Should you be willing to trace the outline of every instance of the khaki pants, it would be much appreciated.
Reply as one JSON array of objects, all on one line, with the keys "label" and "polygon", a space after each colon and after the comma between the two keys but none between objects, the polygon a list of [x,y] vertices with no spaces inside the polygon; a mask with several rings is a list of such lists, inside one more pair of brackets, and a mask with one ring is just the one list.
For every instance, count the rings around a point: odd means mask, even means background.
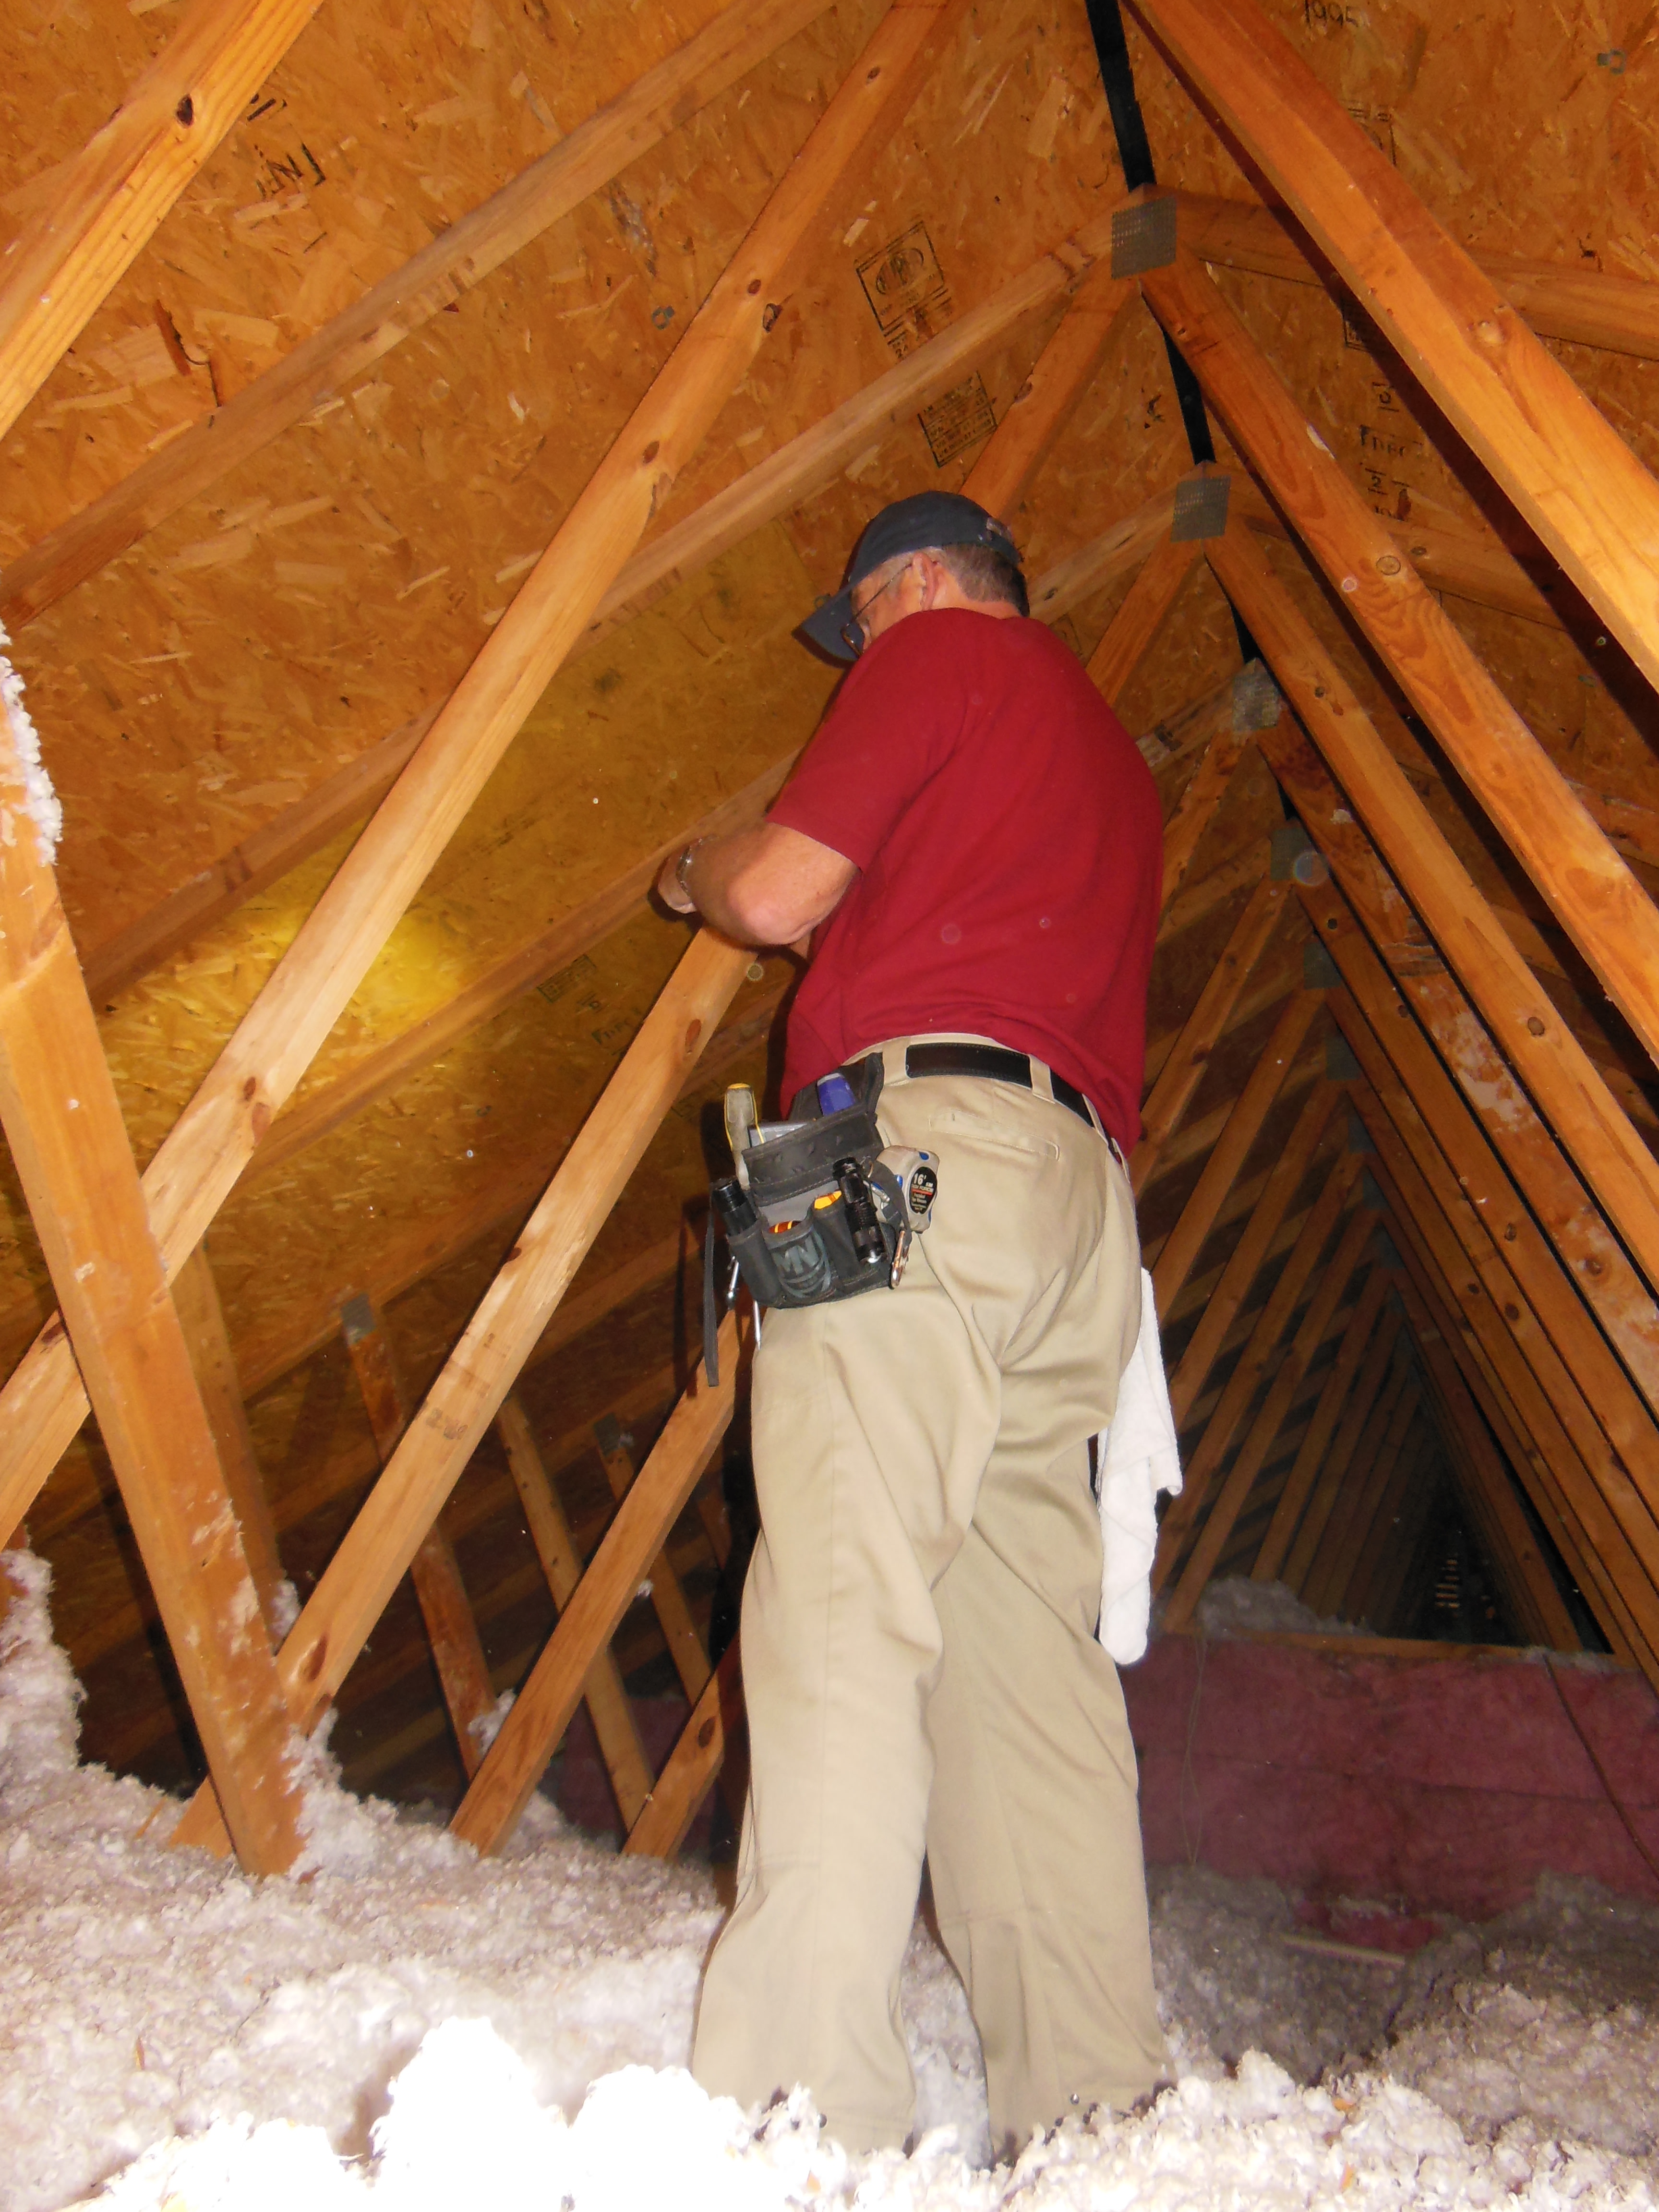
[{"label": "khaki pants", "polygon": [[744,1595],[741,1645],[753,1765],[735,1908],[707,1968],[692,2063],[704,2087],[751,2104],[800,2082],[811,2087],[835,2136],[852,2149],[902,2144],[911,2124],[915,2087],[900,2024],[899,1978],[927,1855],[942,1937],[965,1984],[985,2051],[994,2145],[1000,2151],[1080,2105],[1128,2106],[1159,2078],[1164,2055],[1152,1991],[1133,1755],[1115,1669],[1096,1640],[1102,1550],[1085,1440],[1107,1423],[1139,1328],[1138,1247],[1128,1178],[1103,1137],[1054,1099],[976,1078],[902,1079],[902,1042],[884,1048],[890,1070],[878,1118],[885,1138],[939,1156],[940,1195],[899,1290],[765,1316],[754,1379],[754,1453],[763,1528]]}]

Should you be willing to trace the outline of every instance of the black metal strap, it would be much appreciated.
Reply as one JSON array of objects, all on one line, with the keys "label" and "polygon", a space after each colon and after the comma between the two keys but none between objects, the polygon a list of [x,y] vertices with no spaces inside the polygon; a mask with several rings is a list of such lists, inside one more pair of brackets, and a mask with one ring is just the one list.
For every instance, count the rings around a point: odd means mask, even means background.
[{"label": "black metal strap", "polygon": [[[1133,191],[1156,185],[1155,167],[1134,82],[1119,0],[1086,0],[1086,11],[1125,177],[1126,190]],[[1217,455],[1199,380],[1166,331],[1163,335],[1176,397],[1194,465],[1214,464]],[[1247,626],[1234,611],[1233,617],[1243,661],[1247,665],[1259,654]]]},{"label": "black metal strap", "polygon": [[[932,1076],[966,1076],[1004,1082],[1030,1090],[1034,1088],[1031,1063],[1028,1054],[1002,1047],[967,1042],[926,1042],[906,1047],[906,1074],[911,1078]],[[1097,1124],[1085,1095],[1077,1087],[1051,1068],[1050,1081],[1054,1099],[1094,1128]]]}]

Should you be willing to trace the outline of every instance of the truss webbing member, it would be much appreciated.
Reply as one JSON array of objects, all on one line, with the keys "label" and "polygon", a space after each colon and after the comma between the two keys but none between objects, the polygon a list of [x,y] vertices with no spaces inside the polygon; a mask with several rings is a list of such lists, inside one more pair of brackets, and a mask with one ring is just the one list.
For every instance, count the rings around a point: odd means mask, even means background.
[{"label": "truss webbing member", "polygon": [[[911,2129],[915,2089],[898,2014],[898,1981],[927,1856],[940,1926],[979,2022],[999,2149],[1083,2106],[1131,2104],[1160,2075],[1132,1747],[1114,1666],[1097,1640],[1103,1563],[1086,1441],[1109,1422],[1139,1325],[1137,1236],[1124,1158],[1138,1132],[1146,996],[1162,876],[1160,803],[1144,762],[1073,657],[1027,610],[1013,539],[971,499],[927,493],[883,509],[858,541],[843,590],[804,626],[809,642],[854,665],[798,773],[761,828],[692,847],[662,872],[661,895],[744,943],[814,942],[788,1030],[783,1107],[875,1119],[849,1154],[873,1164],[937,1155],[937,1195],[902,1273],[882,1267],[768,1311],[754,1372],[754,1449],[763,1528],[744,1594],[741,1650],[754,1765],[735,1909],[709,1961],[693,2063],[704,2086],[750,2103],[805,2082],[848,2146],[899,2145]],[[746,1194],[772,1230],[762,1156],[780,1133],[762,1125]]]}]

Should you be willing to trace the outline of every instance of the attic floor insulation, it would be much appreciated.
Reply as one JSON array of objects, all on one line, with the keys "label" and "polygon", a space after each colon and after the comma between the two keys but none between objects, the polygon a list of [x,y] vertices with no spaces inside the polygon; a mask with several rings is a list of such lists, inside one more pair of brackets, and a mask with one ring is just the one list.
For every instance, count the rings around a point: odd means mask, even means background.
[{"label": "attic floor insulation", "polygon": [[975,2037],[954,1975],[920,1923],[905,1972],[904,2003],[920,2090],[915,2150],[850,2159],[822,2136],[804,2094],[755,2120],[704,2095],[684,2073],[700,1963],[720,1915],[708,1871],[616,1858],[576,1834],[540,1799],[500,1860],[482,1862],[435,1826],[340,1790],[323,1752],[308,1754],[307,1880],[258,1880],[164,1844],[174,1801],[77,1759],[76,1680],[51,1638],[45,1567],[16,1553],[4,1561],[24,1587],[0,1634],[0,2211],[51,2212],[96,2192],[111,2212],[542,2207],[551,2212],[890,2205],[915,2212],[1155,2208],[1471,2206],[1643,2212],[1659,2200],[1659,1912],[1584,1885],[1546,1881],[1529,1905],[1480,1928],[1455,1925],[1394,1963],[1296,1948],[1294,1900],[1270,1884],[1229,1882],[1194,1868],[1153,1874],[1153,1942],[1174,2085],[1132,2118],[1081,2115],[1010,2165],[990,2165]]}]

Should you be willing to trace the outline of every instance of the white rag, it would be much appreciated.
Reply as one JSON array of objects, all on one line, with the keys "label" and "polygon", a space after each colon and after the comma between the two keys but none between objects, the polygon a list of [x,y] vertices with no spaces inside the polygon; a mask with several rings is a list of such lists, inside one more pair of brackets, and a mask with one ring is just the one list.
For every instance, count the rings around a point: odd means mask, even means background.
[{"label": "white rag", "polygon": [[1165,1376],[1151,1274],[1140,1270],[1140,1328],[1133,1353],[1121,1381],[1115,1417],[1097,1441],[1098,1496],[1103,1547],[1102,1601],[1098,1639],[1116,1662],[1126,1665],[1139,1659],[1146,1650],[1151,1604],[1150,1575],[1157,1545],[1156,1500],[1160,1491],[1178,1494],[1183,1486],[1177,1439]]}]

